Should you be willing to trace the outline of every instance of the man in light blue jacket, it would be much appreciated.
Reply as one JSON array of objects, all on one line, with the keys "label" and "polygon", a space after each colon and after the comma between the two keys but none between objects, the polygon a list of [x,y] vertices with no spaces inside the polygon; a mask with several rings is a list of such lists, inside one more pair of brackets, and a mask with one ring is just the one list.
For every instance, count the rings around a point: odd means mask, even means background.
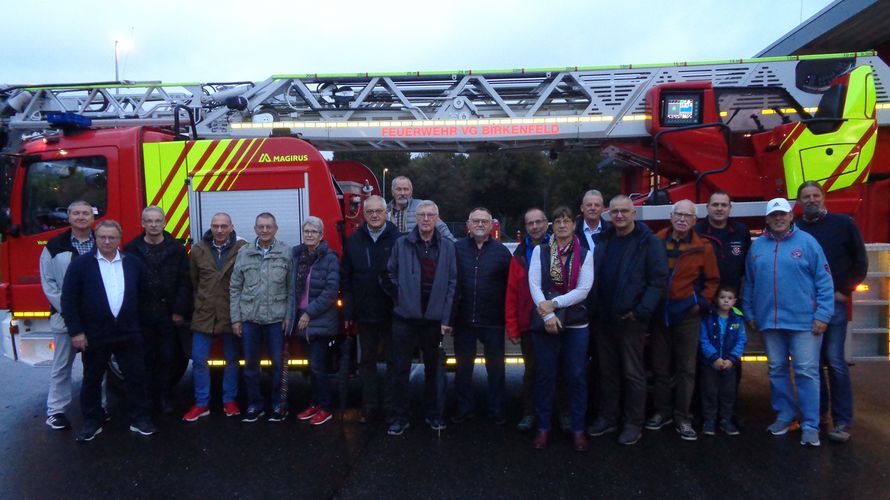
[{"label": "man in light blue jacket", "polygon": [[[775,198],[767,203],[766,220],[767,228],[753,244],[748,255],[743,295],[743,310],[749,329],[762,331],[767,353],[772,405],[777,413],[777,420],[767,428],[772,435],[783,435],[787,433],[793,421],[801,414],[802,446],[819,446],[819,361],[822,336],[833,314],[834,302],[834,290],[829,265],[820,245],[811,235],[796,228],[788,201],[783,198]],[[792,359],[799,404],[795,400],[794,390],[789,375],[789,355]]]}]

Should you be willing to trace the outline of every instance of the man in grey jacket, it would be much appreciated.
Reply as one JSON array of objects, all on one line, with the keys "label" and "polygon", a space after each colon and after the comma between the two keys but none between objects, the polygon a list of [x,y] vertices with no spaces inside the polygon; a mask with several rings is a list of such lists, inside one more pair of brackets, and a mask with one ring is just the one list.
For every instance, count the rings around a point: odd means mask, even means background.
[{"label": "man in grey jacket", "polygon": [[61,295],[64,277],[71,260],[79,255],[90,254],[96,245],[92,230],[94,219],[92,206],[86,201],[78,200],[71,203],[67,210],[70,229],[50,239],[42,251],[39,263],[42,289],[51,305],[50,325],[54,338],[54,352],[47,403],[47,425],[54,430],[62,430],[70,427],[70,423],[64,413],[72,399],[71,371],[76,354],[62,318]]},{"label": "man in grey jacket", "polygon": [[[387,205],[387,211],[388,219],[393,222],[402,234],[406,234],[412,231],[416,225],[416,212],[420,204],[424,200],[413,199],[413,186],[411,181],[408,177],[402,176],[395,177],[391,184],[391,192],[393,199]],[[456,239],[443,221],[437,220],[435,227],[436,231],[446,239],[454,242]]]},{"label": "man in grey jacket", "polygon": [[291,273],[291,248],[275,238],[278,228],[275,218],[271,213],[265,212],[257,216],[255,222],[256,239],[253,244],[244,245],[238,252],[230,281],[230,312],[233,334],[242,337],[245,361],[244,379],[248,394],[248,407],[242,422],[256,422],[264,413],[264,402],[260,390],[260,358],[264,344],[272,365],[272,386],[271,391],[272,413],[268,420],[276,423],[285,419],[287,412],[287,401],[281,401],[280,394],[284,334],[292,317],[287,305],[292,301]]},{"label": "man in grey jacket", "polygon": [[397,240],[388,263],[386,287],[394,302],[392,336],[394,364],[393,401],[393,421],[387,431],[389,435],[401,435],[409,426],[409,375],[413,352],[419,342],[425,368],[425,383],[426,421],[434,431],[445,428],[437,401],[436,378],[439,370],[445,369],[438,362],[438,347],[443,335],[452,333],[452,308],[457,282],[457,269],[454,245],[437,230],[438,208],[433,201],[423,201],[418,204],[416,212],[417,225],[411,232]]}]

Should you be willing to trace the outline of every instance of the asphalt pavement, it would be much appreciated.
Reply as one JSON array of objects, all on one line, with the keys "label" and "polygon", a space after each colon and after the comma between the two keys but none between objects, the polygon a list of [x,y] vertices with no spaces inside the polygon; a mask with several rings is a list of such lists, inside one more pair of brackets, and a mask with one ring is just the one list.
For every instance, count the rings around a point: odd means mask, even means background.
[{"label": "asphalt pavement", "polygon": [[[84,445],[74,442],[75,431],[52,431],[44,424],[47,370],[0,359],[0,402],[0,498],[256,498],[272,496],[309,499],[422,498],[757,498],[762,499],[887,498],[890,442],[890,399],[886,387],[890,374],[889,362],[860,363],[851,368],[854,384],[856,413],[852,440],[846,444],[829,443],[823,432],[821,448],[800,447],[798,431],[782,437],[770,437],[764,430],[774,417],[769,405],[765,363],[746,364],[741,390],[743,434],[736,437],[721,435],[684,443],[670,428],[646,433],[638,445],[624,448],[616,443],[614,434],[592,439],[590,453],[573,452],[566,436],[559,436],[547,451],[532,450],[530,435],[516,432],[522,367],[508,367],[508,425],[501,427],[481,416],[459,425],[450,423],[440,436],[423,424],[419,407],[422,367],[416,365],[412,378],[415,417],[405,436],[386,436],[384,423],[360,424],[354,408],[317,428],[291,418],[284,422],[245,424],[222,415],[216,376],[212,415],[194,424],[181,424],[178,417],[193,403],[188,375],[175,389],[176,414],[156,418],[160,432],[147,438],[129,432],[123,401],[111,394],[112,420],[95,440]],[[290,400],[294,410],[307,403],[309,380],[292,372]],[[351,381],[348,401],[355,407],[360,399],[358,380]],[[484,390],[484,370],[477,369],[475,384],[478,395]],[[76,428],[82,423],[76,401],[69,414]],[[480,394],[478,413],[484,415],[484,398]]]}]

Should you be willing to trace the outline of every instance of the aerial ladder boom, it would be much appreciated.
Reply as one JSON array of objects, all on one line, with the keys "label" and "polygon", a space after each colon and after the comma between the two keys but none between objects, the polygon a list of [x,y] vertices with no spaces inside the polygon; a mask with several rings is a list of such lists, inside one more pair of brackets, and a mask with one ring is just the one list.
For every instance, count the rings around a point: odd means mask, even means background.
[{"label": "aerial ladder boom", "polygon": [[[126,82],[0,87],[0,126],[10,137],[48,129],[48,113],[71,112],[91,118],[93,128],[144,125],[172,127],[176,118],[182,126],[194,120],[196,134],[202,138],[234,138],[267,137],[273,134],[300,136],[322,150],[485,151],[519,149],[545,149],[598,146],[608,141],[647,136],[646,94],[654,87],[668,83],[709,81],[716,88],[773,89],[785,91],[787,100],[806,112],[813,111],[833,78],[862,64],[873,67],[877,96],[876,110],[879,125],[890,124],[890,100],[884,82],[890,82],[890,67],[873,52],[844,54],[768,58],[705,63],[440,72],[275,75],[262,82],[192,83]],[[744,97],[746,106],[768,110],[777,108],[774,97],[752,93]]]}]

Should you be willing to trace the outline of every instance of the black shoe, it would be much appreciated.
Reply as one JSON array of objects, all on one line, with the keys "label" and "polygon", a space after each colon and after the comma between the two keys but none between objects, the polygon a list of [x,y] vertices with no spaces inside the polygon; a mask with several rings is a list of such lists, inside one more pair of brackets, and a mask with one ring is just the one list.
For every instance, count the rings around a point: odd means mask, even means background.
[{"label": "black shoe", "polygon": [[442,419],[434,417],[428,417],[425,419],[425,423],[430,426],[431,429],[435,431],[440,431],[445,429],[446,425]]},{"label": "black shoe", "polygon": [[644,428],[648,430],[659,430],[663,427],[674,422],[672,416],[663,416],[660,414],[656,413],[645,422]]},{"label": "black shoe", "polygon": [[241,421],[245,423],[252,423],[257,421],[261,417],[265,414],[263,410],[259,409],[249,408],[243,417]]},{"label": "black shoe", "polygon": [[65,413],[58,413],[51,415],[46,419],[46,423],[51,429],[56,430],[62,430],[70,428],[71,426],[70,422],[64,414]]},{"label": "black shoe", "polygon": [[505,425],[507,422],[507,418],[502,415],[495,415],[491,417],[493,421],[496,425],[501,426]]},{"label": "black shoe", "polygon": [[159,399],[158,407],[161,413],[166,415],[173,414],[175,410],[174,406],[171,401],[169,397],[165,396],[161,396]]},{"label": "black shoe", "polygon": [[640,428],[634,425],[625,425],[617,440],[619,444],[630,446],[636,444],[641,439],[642,435]]},{"label": "black shoe", "polygon": [[288,414],[287,410],[275,410],[269,415],[268,420],[270,422],[281,422],[285,420]]},{"label": "black shoe", "polygon": [[410,423],[409,422],[396,419],[392,423],[387,430],[387,434],[391,436],[399,436],[403,434],[406,429],[410,427]]},{"label": "black shoe", "polygon": [[76,437],[76,441],[83,443],[88,442],[94,439],[98,434],[102,432],[102,424],[95,422],[89,421],[84,423],[84,425],[81,430]]},{"label": "black shoe", "polygon": [[588,427],[587,432],[591,437],[597,437],[612,432],[616,432],[618,428],[617,424],[610,422],[603,418],[599,417]]},{"label": "black shoe", "polygon": [[149,436],[155,434],[157,431],[157,429],[150,419],[145,418],[134,421],[129,427],[130,431],[138,433],[144,436]]}]

